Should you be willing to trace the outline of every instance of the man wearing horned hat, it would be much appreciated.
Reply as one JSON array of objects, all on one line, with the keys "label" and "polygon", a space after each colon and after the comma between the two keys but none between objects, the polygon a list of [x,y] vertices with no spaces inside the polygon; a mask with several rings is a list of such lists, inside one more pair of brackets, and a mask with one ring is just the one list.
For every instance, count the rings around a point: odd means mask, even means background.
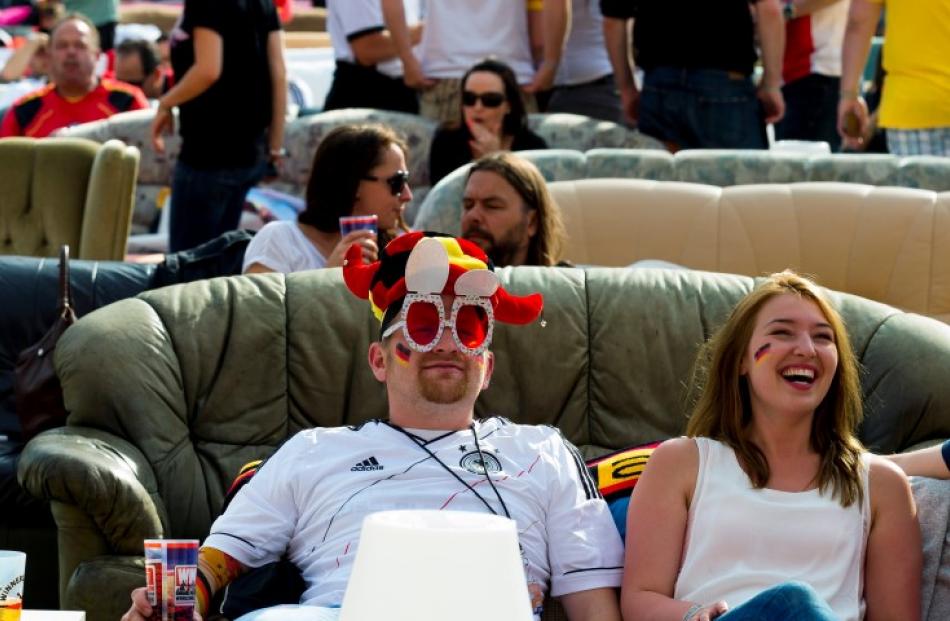
[{"label": "man wearing horned hat", "polygon": [[[397,237],[384,248],[378,261],[365,265],[359,247],[351,248],[344,265],[344,280],[353,294],[368,300],[380,323],[380,339],[369,346],[368,361],[374,376],[386,386],[390,417],[350,427],[310,429],[294,436],[267,461],[213,525],[199,554],[198,611],[204,613],[213,594],[242,574],[286,556],[301,572],[305,585],[299,606],[272,608],[243,615],[238,621],[336,619],[355,556],[363,518],[372,512],[395,508],[459,510],[495,514],[515,520],[536,620],[546,593],[559,599],[571,621],[620,621],[616,592],[622,576],[622,543],[610,515],[575,448],[553,427],[515,424],[498,417],[475,420],[474,401],[491,379],[494,359],[489,349],[495,321],[524,325],[538,319],[543,306],[541,295],[513,296],[502,288],[489,260],[478,246],[463,239],[416,232]],[[133,592],[133,604],[123,621],[147,619],[151,609],[141,588]]]}]

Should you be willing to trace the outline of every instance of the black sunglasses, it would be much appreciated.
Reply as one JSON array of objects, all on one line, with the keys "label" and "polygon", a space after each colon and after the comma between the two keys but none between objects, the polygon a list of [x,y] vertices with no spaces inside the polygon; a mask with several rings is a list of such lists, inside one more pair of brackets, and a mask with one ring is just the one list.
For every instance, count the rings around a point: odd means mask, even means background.
[{"label": "black sunglasses", "polygon": [[407,170],[400,170],[395,172],[392,176],[385,178],[369,175],[364,176],[363,179],[369,181],[384,181],[388,186],[393,196],[397,196],[401,195],[408,182],[410,174]]},{"label": "black sunglasses", "polygon": [[479,99],[486,108],[497,108],[505,102],[506,98],[505,93],[493,92],[488,92],[479,94],[471,91],[463,91],[462,96],[462,102],[464,106],[469,107],[474,106]]}]

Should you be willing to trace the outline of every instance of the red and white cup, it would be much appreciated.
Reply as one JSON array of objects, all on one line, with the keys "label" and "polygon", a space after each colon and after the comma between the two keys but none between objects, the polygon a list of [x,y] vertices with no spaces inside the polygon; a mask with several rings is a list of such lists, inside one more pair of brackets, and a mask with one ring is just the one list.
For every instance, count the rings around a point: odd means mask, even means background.
[{"label": "red and white cup", "polygon": [[144,541],[147,598],[154,609],[150,621],[192,621],[196,600],[197,561],[199,544],[199,540],[165,539],[149,539]]},{"label": "red and white cup", "polygon": [[363,216],[341,216],[339,219],[340,232],[343,237],[349,233],[356,230],[369,230],[374,234],[378,234],[378,217],[375,215],[367,215]]}]

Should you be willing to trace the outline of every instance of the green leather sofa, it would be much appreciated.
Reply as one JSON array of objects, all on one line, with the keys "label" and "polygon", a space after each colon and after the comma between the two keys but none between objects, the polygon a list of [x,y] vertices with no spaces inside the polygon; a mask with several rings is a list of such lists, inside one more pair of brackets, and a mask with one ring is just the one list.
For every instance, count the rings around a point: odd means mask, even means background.
[{"label": "green leather sofa", "polygon": [[[345,289],[338,269],[292,274],[221,278],[151,291],[92,312],[66,333],[56,351],[56,361],[70,415],[67,427],[42,434],[27,445],[20,462],[19,479],[31,493],[49,499],[59,530],[62,607],[87,610],[88,621],[114,621],[128,605],[128,591],[144,583],[142,540],[151,537],[203,537],[221,505],[226,487],[243,463],[270,453],[288,436],[306,427],[349,424],[386,414],[384,391],[368,370],[365,349],[376,328],[366,304],[353,298]],[[478,414],[498,413],[520,422],[555,424],[588,455],[682,433],[686,422],[684,390],[696,349],[754,283],[752,278],[690,271],[610,268],[582,269],[521,267],[500,270],[504,286],[513,293],[544,292],[546,326],[498,327],[495,334],[496,373],[477,405]],[[950,326],[849,295],[832,294],[846,320],[861,362],[869,412],[860,435],[876,451],[897,451],[925,441],[950,437]],[[922,591],[926,619],[948,618],[947,508],[922,508],[931,523],[924,548],[929,573]],[[947,481],[914,482],[919,497],[950,499]]]}]

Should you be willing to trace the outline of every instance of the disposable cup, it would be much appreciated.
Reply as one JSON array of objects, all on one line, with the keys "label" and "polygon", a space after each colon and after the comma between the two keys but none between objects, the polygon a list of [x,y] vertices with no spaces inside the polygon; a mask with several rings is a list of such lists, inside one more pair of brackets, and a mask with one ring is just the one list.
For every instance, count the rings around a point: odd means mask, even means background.
[{"label": "disposable cup", "polygon": [[26,559],[26,553],[18,551],[0,550],[0,621],[19,621],[21,612]]},{"label": "disposable cup", "polygon": [[368,215],[364,216],[340,216],[339,223],[341,235],[344,236],[355,230],[368,230],[375,234],[378,232],[378,217],[375,215]]},{"label": "disposable cup", "polygon": [[150,621],[192,621],[196,598],[197,561],[199,540],[161,539],[147,539],[144,544],[147,598],[154,609]]}]

